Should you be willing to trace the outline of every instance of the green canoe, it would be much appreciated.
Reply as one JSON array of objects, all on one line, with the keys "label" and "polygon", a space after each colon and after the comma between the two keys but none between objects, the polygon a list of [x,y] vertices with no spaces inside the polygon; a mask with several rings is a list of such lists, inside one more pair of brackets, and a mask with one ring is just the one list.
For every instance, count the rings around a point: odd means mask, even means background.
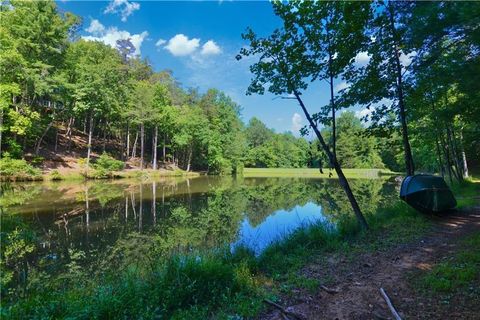
[{"label": "green canoe", "polygon": [[407,176],[402,183],[400,193],[400,198],[417,210],[426,213],[436,213],[449,210],[455,208],[457,203],[452,192],[442,177],[423,174],[417,174],[419,175]]}]

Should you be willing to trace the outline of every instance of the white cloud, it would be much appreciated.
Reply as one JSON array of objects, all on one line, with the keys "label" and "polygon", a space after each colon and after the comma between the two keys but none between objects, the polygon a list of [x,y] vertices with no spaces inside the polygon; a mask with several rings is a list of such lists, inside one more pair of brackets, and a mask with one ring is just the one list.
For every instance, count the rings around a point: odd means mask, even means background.
[{"label": "white cloud", "polygon": [[364,51],[358,53],[355,58],[355,63],[361,66],[363,66],[367,64],[370,60],[370,56],[369,56],[368,52]]},{"label": "white cloud", "polygon": [[400,54],[400,58],[399,58],[401,63],[403,67],[407,67],[411,64],[413,59],[417,54],[417,53],[415,50],[407,55],[402,52]]},{"label": "white cloud", "polygon": [[221,49],[213,40],[208,40],[202,47],[201,54],[204,55],[215,55],[220,54],[222,50]]},{"label": "white cloud", "polygon": [[168,43],[165,47],[172,55],[177,56],[184,56],[192,54],[195,50],[199,47],[200,39],[196,38],[190,39],[183,34],[177,34],[168,41]]},{"label": "white cloud", "polygon": [[303,122],[302,117],[300,114],[296,113],[294,113],[291,120],[292,120],[292,126],[291,128],[293,132],[297,132],[303,127],[302,122]]},{"label": "white cloud", "polygon": [[97,35],[101,34],[105,31],[105,27],[98,21],[100,20],[93,19],[91,22],[89,27],[85,29],[86,31],[95,35]]},{"label": "white cloud", "polygon": [[122,22],[126,22],[128,17],[135,11],[140,9],[140,4],[136,2],[130,2],[127,0],[112,0],[104,11],[104,13],[120,14]]},{"label": "white cloud", "polygon": [[156,43],[155,46],[159,47],[165,44],[167,41],[163,39],[159,39]]},{"label": "white cloud", "polygon": [[355,116],[360,119],[361,119],[367,116],[369,117],[372,113],[373,112],[373,108],[367,109],[368,108],[364,108],[355,112]]},{"label": "white cloud", "polygon": [[334,88],[335,92],[338,92],[342,90],[350,87],[350,85],[345,81],[340,82],[342,83],[337,84]]},{"label": "white cloud", "polygon": [[[91,36],[83,36],[82,38],[88,41],[99,41],[111,46],[111,47],[116,48],[116,44],[117,40],[125,40],[129,38],[135,49],[134,55],[141,55],[141,46],[143,42],[148,35],[148,31],[144,31],[139,34],[131,34],[127,31],[123,30],[119,30],[115,27],[105,28],[97,19],[94,25],[95,27],[91,28],[93,23],[93,20],[90,27],[86,30],[92,34]],[[98,27],[102,25],[103,29]]]}]

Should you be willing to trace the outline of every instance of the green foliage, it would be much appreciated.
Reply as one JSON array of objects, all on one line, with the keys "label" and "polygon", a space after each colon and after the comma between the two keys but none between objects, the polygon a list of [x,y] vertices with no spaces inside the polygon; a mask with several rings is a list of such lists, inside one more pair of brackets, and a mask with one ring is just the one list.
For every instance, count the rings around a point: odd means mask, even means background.
[{"label": "green foliage", "polygon": [[121,161],[117,160],[110,156],[106,153],[103,153],[96,161],[93,166],[95,170],[95,175],[97,178],[111,176],[114,171],[119,171],[123,169],[125,164]]},{"label": "green foliage", "polygon": [[65,287],[68,282],[62,284],[56,280],[43,284],[42,289],[47,291],[34,291],[30,299],[4,310],[6,315],[14,318],[29,317],[69,317],[80,316],[88,318],[99,318],[140,317],[150,319],[157,317],[183,319],[188,316],[211,316],[221,313],[232,314],[244,317],[256,315],[261,307],[261,296],[252,274],[244,264],[237,265],[230,262],[227,254],[221,255],[198,255],[173,257],[164,262],[156,261],[151,270],[147,273],[130,268],[120,271],[114,271],[101,278],[89,280],[86,274],[81,273],[78,277],[79,269],[71,264],[70,269],[71,275],[77,274],[77,279],[70,285]]},{"label": "green foliage", "polygon": [[28,180],[37,179],[40,175],[40,170],[35,168],[22,159],[12,159],[8,154],[4,154],[3,158],[0,161],[0,178],[4,180],[8,180],[12,179],[21,180],[23,179]]}]

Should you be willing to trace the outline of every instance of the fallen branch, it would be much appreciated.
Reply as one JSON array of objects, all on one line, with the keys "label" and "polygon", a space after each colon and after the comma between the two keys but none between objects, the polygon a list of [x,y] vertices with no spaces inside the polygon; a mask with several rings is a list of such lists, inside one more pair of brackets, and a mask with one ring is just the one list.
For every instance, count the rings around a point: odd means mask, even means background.
[{"label": "fallen branch", "polygon": [[268,304],[278,309],[282,312],[282,315],[286,317],[288,320],[288,316],[290,316],[298,320],[305,320],[305,317],[296,313],[286,310],[285,308],[278,304],[274,302],[267,299],[264,299],[263,301]]},{"label": "fallen branch", "polygon": [[380,288],[380,291],[388,306],[392,314],[396,320],[402,320],[402,319],[394,307],[391,301],[383,288]]},{"label": "fallen branch", "polygon": [[340,292],[338,289],[329,288],[323,285],[321,285],[320,288],[328,293],[332,294],[336,294]]}]

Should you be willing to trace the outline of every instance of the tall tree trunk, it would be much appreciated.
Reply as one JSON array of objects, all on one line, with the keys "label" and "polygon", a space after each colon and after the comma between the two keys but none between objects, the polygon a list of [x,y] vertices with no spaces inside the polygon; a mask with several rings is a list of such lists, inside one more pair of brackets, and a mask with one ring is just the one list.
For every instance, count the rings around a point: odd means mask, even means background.
[{"label": "tall tree trunk", "polygon": [[163,146],[163,161],[165,164],[166,160],[166,133],[164,133]]},{"label": "tall tree trunk", "polygon": [[457,181],[462,181],[463,177],[461,172],[460,171],[458,159],[455,148],[453,143],[452,134],[449,124],[446,125],[447,137],[447,142],[449,146],[450,153],[453,160],[453,165],[455,169],[454,171]]},{"label": "tall tree trunk", "polygon": [[191,163],[192,156],[193,150],[193,149],[190,145],[188,153],[187,166],[186,171],[188,172],[190,171]]},{"label": "tall tree trunk", "polygon": [[328,62],[328,72],[329,76],[330,94],[330,99],[332,119],[332,153],[335,160],[336,160],[336,112],[334,96],[334,87],[333,64],[333,60],[332,49],[330,41],[330,34],[329,29],[327,24],[327,30],[326,28],[327,36],[329,61]]},{"label": "tall tree trunk", "polygon": [[106,150],[106,144],[107,134],[108,122],[109,121],[105,120],[105,127],[103,129],[103,137],[102,141],[103,143],[102,148],[104,153]]},{"label": "tall tree trunk", "polygon": [[314,122],[300,97],[299,93],[295,91],[294,94],[302,109],[310,125],[314,131],[324,151],[327,155],[335,170],[338,176],[339,182],[346,194],[349,200],[360,226],[364,229],[368,229],[368,225],[363,215],[354,195],[344,174],[340,166],[330,149],[326,144],[320,132]]},{"label": "tall tree trunk", "polygon": [[445,174],[445,170],[442,159],[442,155],[440,149],[440,148],[437,136],[435,140],[436,144],[437,158],[438,158],[439,168],[442,176],[444,179]]},{"label": "tall tree trunk", "polygon": [[38,140],[36,144],[35,151],[35,155],[38,155],[41,145],[42,142],[49,129],[50,129],[53,124],[54,120],[54,118],[52,118],[52,119],[45,129],[42,134]]},{"label": "tall tree trunk", "polygon": [[439,135],[440,139],[440,142],[442,146],[443,153],[444,153],[447,170],[449,176],[450,184],[454,183],[453,182],[452,175],[452,171],[450,158],[448,149],[448,145],[446,143],[444,139],[443,133],[442,131]]},{"label": "tall tree trunk", "polygon": [[125,160],[127,161],[129,157],[130,145],[130,131],[129,122],[127,121],[126,139],[126,141]]},{"label": "tall tree trunk", "polygon": [[56,131],[55,140],[54,151],[56,154],[57,152],[58,143],[59,135],[59,130],[57,126]]},{"label": "tall tree trunk", "polygon": [[87,117],[89,116],[85,115],[84,123],[83,128],[83,133],[86,134],[87,121],[88,119]]},{"label": "tall tree trunk", "polygon": [[138,129],[136,132],[134,143],[132,147],[132,151],[131,158],[135,158],[136,156],[137,143],[138,139]]},{"label": "tall tree trunk", "polygon": [[451,134],[454,151],[455,157],[456,162],[461,174],[461,179],[462,181],[465,175],[465,171],[463,163],[463,159],[461,157],[461,153],[459,147],[459,143],[458,143],[453,124],[450,127]]},{"label": "tall tree trunk", "polygon": [[72,127],[74,124],[74,118],[72,117],[70,117],[68,125],[66,134],[68,137],[67,153],[68,152],[70,152],[72,141]]},{"label": "tall tree trunk", "polygon": [[402,80],[402,69],[401,65],[400,58],[399,46],[395,27],[393,7],[391,3],[389,3],[388,7],[390,14],[390,26],[391,30],[394,40],[394,48],[393,52],[395,61],[396,69],[396,75],[397,81],[396,81],[399,112],[399,118],[402,128],[402,136],[404,149],[404,153],[406,172],[407,175],[413,175],[415,170],[408,134],[408,130],[406,120],[405,104],[404,97]]},{"label": "tall tree trunk", "polygon": [[87,153],[87,171],[89,168],[91,153],[92,139],[93,131],[93,114],[90,114],[89,127],[88,143],[87,148],[88,146]]},{"label": "tall tree trunk", "polygon": [[157,154],[158,136],[158,126],[155,126],[154,130],[153,147],[153,159],[152,166],[153,170],[156,170],[157,168]]},{"label": "tall tree trunk", "polygon": [[469,176],[467,161],[464,146],[463,136],[462,129],[460,129],[460,145],[462,158],[463,168],[464,178],[468,178]]},{"label": "tall tree trunk", "polygon": [[140,135],[141,145],[141,154],[140,165],[140,169],[143,170],[144,166],[144,124],[142,121],[141,126],[141,131]]}]

